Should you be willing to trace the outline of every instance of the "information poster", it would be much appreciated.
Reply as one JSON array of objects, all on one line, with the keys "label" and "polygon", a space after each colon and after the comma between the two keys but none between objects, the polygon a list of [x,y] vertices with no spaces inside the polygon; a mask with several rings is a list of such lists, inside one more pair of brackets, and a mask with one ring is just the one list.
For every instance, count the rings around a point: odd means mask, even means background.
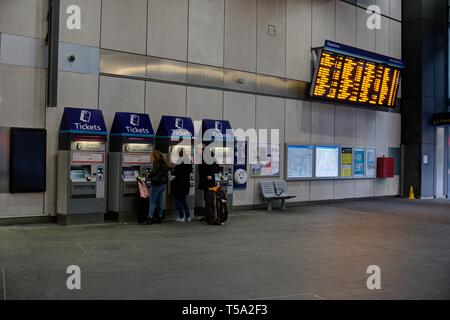
[{"label": "information poster", "polygon": [[367,148],[366,151],[366,176],[369,177],[374,177],[376,176],[377,162],[376,153],[376,149],[374,148]]},{"label": "information poster", "polygon": [[354,176],[357,177],[364,177],[365,173],[365,149],[363,148],[355,148],[354,157]]},{"label": "information poster", "polygon": [[353,148],[350,148],[346,147],[341,149],[341,177],[345,178],[349,178],[353,176]]},{"label": "information poster", "polygon": [[339,147],[335,146],[325,147],[321,146],[316,148],[316,166],[315,170],[317,178],[335,178],[339,177]]},{"label": "information poster", "polygon": [[251,175],[255,177],[261,177],[280,176],[280,146],[275,144],[253,144],[253,154],[257,154],[257,159],[256,164],[251,164]]},{"label": "information poster", "polygon": [[293,180],[298,179],[313,178],[313,158],[314,146],[301,146],[287,145],[287,179]]}]

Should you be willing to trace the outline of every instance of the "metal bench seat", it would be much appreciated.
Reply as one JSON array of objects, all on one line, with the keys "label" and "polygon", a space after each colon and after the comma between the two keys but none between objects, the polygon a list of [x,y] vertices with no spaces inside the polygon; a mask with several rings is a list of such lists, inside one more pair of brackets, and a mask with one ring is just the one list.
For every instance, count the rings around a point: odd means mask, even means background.
[{"label": "metal bench seat", "polygon": [[261,181],[261,189],[263,197],[268,203],[268,211],[273,211],[272,204],[274,200],[281,200],[281,209],[284,210],[286,209],[286,200],[295,198],[296,197],[289,194],[287,183],[286,181]]}]

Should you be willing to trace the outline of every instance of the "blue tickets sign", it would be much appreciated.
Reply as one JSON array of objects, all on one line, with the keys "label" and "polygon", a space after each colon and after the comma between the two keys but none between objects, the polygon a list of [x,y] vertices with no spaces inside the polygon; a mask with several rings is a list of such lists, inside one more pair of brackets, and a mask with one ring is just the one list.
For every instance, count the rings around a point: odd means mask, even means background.
[{"label": "blue tickets sign", "polygon": [[157,131],[157,138],[189,138],[194,139],[194,125],[192,119],[187,117],[162,116],[160,124]]},{"label": "blue tickets sign", "polygon": [[152,127],[150,118],[148,114],[132,113],[118,112],[115,116],[112,127],[111,132],[111,136],[135,137],[150,138],[154,137],[154,131]]},{"label": "blue tickets sign", "polygon": [[233,134],[231,125],[229,121],[221,120],[217,120],[205,119],[202,123],[202,129],[204,137],[204,140],[208,141],[212,141],[213,139],[222,140],[234,140],[234,136]]},{"label": "blue tickets sign", "polygon": [[68,107],[64,109],[63,117],[61,122],[59,131],[62,133],[75,134],[103,136],[107,136],[107,131],[103,115],[101,110],[93,109],[71,108]]}]

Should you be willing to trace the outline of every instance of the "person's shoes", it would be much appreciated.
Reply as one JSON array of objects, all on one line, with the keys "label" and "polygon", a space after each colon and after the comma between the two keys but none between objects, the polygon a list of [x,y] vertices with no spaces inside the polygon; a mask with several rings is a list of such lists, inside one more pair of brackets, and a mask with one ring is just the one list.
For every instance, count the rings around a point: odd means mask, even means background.
[{"label": "person's shoes", "polygon": [[200,220],[200,222],[205,222],[206,221],[206,217],[201,217]]},{"label": "person's shoes", "polygon": [[142,224],[147,225],[152,225],[153,223],[154,222],[150,219],[146,221]]},{"label": "person's shoes", "polygon": [[185,221],[187,222],[191,222],[192,220],[192,219],[190,216],[188,219],[187,217]]},{"label": "person's shoes", "polygon": [[176,222],[185,222],[185,219],[183,218],[178,218],[177,217]]}]

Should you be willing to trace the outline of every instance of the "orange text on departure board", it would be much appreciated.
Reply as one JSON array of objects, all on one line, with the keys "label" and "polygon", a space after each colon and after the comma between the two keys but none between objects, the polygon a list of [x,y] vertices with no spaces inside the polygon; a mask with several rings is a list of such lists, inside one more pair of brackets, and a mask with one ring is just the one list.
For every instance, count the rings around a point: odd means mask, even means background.
[{"label": "orange text on departure board", "polygon": [[393,107],[397,98],[400,76],[399,70],[389,66],[349,56],[327,51],[322,51],[312,92],[313,97],[336,100],[345,102],[385,106]]}]

